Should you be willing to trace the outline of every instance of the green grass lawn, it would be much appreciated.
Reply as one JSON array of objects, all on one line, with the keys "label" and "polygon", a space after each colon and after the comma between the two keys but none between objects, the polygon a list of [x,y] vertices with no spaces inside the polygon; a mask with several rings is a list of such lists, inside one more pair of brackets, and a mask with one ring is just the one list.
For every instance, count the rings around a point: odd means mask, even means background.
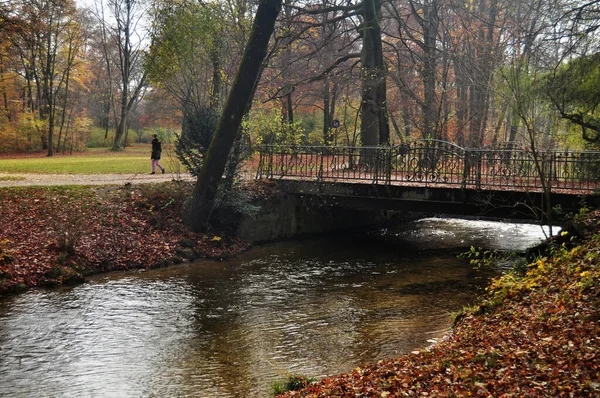
[{"label": "green grass lawn", "polygon": [[[0,173],[30,173],[53,174],[112,174],[147,173],[151,170],[150,148],[147,144],[145,147],[133,147],[121,152],[111,152],[105,149],[96,149],[70,156],[59,155],[51,157],[41,155],[37,156],[29,156],[0,158]],[[160,163],[170,171],[179,172],[181,167],[177,159],[170,150],[165,150]]]}]

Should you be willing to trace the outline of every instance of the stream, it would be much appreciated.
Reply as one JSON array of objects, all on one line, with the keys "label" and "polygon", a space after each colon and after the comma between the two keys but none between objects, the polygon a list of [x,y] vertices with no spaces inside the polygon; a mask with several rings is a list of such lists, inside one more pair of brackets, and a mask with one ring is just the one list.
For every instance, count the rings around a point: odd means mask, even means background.
[{"label": "stream", "polygon": [[474,271],[467,261],[455,255],[471,245],[519,252],[545,238],[539,226],[434,218],[415,221],[401,228],[378,230],[378,245],[370,239],[344,236],[276,243],[260,246],[226,262],[208,261],[143,272],[115,273],[93,277],[86,284],[52,290],[34,290],[0,299],[0,397],[269,397],[273,381],[294,374],[318,377],[349,371],[362,364],[400,355],[430,345],[451,328],[451,313],[475,301],[491,275]]}]

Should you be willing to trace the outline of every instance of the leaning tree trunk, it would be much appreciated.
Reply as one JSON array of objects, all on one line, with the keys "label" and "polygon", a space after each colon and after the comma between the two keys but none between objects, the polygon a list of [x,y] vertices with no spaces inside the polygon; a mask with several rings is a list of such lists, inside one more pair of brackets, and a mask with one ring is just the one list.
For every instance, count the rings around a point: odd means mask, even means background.
[{"label": "leaning tree trunk", "polygon": [[260,0],[250,36],[242,60],[219,122],[196,183],[192,194],[185,206],[183,217],[186,226],[194,231],[202,231],[207,227],[210,216],[230,151],[233,145],[248,103],[252,100],[255,84],[260,72],[262,63],[266,57],[269,41],[274,29],[275,21],[282,5],[282,0]]}]

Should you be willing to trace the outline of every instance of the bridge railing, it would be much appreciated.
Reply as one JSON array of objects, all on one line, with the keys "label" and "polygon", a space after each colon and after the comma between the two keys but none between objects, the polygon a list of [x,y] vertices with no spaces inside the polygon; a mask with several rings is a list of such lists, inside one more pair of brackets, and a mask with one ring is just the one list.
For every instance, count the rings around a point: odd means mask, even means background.
[{"label": "bridge railing", "polygon": [[378,184],[386,184],[458,186],[464,188],[514,190],[540,190],[545,188],[589,191],[600,188],[600,152],[588,151],[539,151],[534,153],[521,149],[466,149],[444,141],[426,140],[390,147],[289,146],[281,145],[259,147],[260,159],[256,178],[278,178],[311,179],[342,182],[366,182]]}]

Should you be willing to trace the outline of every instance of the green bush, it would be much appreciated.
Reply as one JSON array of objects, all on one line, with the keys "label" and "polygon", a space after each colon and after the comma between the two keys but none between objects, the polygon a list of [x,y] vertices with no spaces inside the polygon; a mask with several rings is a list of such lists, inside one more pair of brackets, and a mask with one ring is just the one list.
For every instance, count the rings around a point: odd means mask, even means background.
[{"label": "green bush", "polygon": [[178,157],[181,162],[193,176],[198,176],[203,163],[204,155],[212,140],[218,121],[218,114],[209,108],[204,107],[193,111],[188,111],[184,117],[181,135],[177,136],[175,142],[175,151]]},{"label": "green bush", "polygon": [[244,127],[247,131],[252,132],[251,137],[251,141],[259,145],[263,144],[268,145],[304,145],[306,136],[305,132],[300,122],[296,121],[292,124],[283,121],[283,117],[280,110],[274,110],[266,111],[263,110],[253,113],[249,119],[244,122]]},{"label": "green bush", "polygon": [[[115,133],[115,129],[109,129],[107,137],[106,132],[104,128],[99,127],[95,127],[90,130],[89,136],[88,134],[85,144],[86,148],[104,148],[112,146],[114,141]],[[124,146],[129,146],[136,142],[137,136],[135,130],[130,129],[127,134],[125,140]]]},{"label": "green bush", "polygon": [[102,148],[110,146],[114,139],[114,131],[109,130],[109,135],[105,140],[105,133],[106,135],[104,128],[96,127],[91,129],[89,136],[86,142],[86,147],[91,148]]},{"label": "green bush", "polygon": [[239,223],[242,219],[254,218],[262,208],[253,204],[251,195],[246,191],[237,186],[230,189],[219,189],[213,211],[211,215],[210,222],[212,226],[220,230],[232,233],[236,230]]},{"label": "green bush", "polygon": [[284,393],[288,391],[296,391],[304,388],[313,383],[316,379],[300,375],[290,375],[286,380],[280,381],[275,381],[272,386],[273,390],[273,394],[276,396],[280,394]]}]

